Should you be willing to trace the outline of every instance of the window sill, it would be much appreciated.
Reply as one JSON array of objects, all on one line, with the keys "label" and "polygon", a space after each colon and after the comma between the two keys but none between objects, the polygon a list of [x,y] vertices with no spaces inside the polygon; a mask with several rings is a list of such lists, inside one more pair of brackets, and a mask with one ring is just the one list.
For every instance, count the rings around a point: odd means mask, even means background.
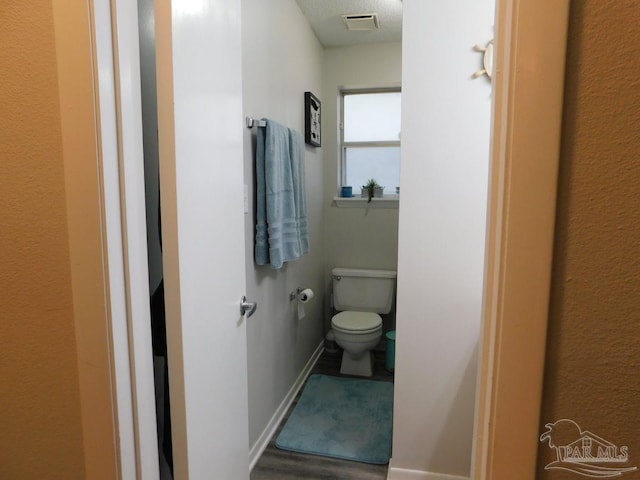
[{"label": "window sill", "polygon": [[399,209],[399,196],[395,195],[386,195],[381,198],[373,198],[369,203],[367,198],[359,197],[334,197],[335,205],[339,208],[371,208],[394,209]]}]

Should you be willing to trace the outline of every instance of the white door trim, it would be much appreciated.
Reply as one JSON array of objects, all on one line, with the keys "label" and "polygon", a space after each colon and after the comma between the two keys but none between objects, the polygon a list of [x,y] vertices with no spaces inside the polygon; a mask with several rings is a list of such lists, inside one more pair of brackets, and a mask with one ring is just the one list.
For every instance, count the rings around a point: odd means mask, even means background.
[{"label": "white door trim", "polygon": [[109,1],[98,1],[93,2],[93,19],[92,23],[94,46],[94,67],[100,79],[96,86],[97,91],[100,140],[99,144],[102,169],[102,184],[104,204],[104,228],[103,232],[106,254],[107,286],[108,291],[107,298],[111,320],[112,363],[115,387],[114,395],[117,415],[119,474],[123,479],[135,478],[136,472],[135,440],[130,367],[124,264],[124,248],[122,230],[118,157],[118,141],[114,67],[111,25],[111,15]]},{"label": "white door trim", "polygon": [[110,317],[119,443],[120,478],[157,479],[159,475],[153,365],[151,338],[147,257],[144,176],[137,3],[119,0],[93,0],[93,22],[92,22],[100,120],[100,138],[103,173],[103,188],[105,215],[104,235],[107,260]]},{"label": "white door trim", "polygon": [[479,480],[534,479],[535,473],[550,287],[560,141],[569,1],[565,0],[499,0],[497,5],[492,156],[490,179],[483,325],[478,383],[472,478]]}]

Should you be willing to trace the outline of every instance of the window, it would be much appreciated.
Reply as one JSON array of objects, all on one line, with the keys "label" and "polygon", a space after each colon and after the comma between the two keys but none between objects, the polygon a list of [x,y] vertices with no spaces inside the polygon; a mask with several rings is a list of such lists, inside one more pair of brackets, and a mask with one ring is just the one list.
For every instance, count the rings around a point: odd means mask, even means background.
[{"label": "window", "polygon": [[342,93],[341,150],[342,154],[340,184],[353,186],[354,195],[358,195],[362,185],[372,178],[384,187],[384,194],[395,194],[399,184],[400,162],[401,96],[400,89],[392,90],[347,91]]}]

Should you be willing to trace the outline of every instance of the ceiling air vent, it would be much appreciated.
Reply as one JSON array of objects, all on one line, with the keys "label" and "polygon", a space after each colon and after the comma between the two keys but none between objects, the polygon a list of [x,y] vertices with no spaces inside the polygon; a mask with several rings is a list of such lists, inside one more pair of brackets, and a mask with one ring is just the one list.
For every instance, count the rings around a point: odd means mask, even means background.
[{"label": "ceiling air vent", "polygon": [[349,30],[358,30],[362,31],[373,30],[377,30],[379,27],[378,16],[374,13],[372,14],[355,14],[341,15],[346,25]]}]

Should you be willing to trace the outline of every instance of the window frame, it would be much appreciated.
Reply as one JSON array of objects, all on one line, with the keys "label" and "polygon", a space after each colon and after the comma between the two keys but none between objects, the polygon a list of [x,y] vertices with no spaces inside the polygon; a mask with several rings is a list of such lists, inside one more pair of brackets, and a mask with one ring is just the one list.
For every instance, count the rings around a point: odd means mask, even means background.
[{"label": "window frame", "polygon": [[[394,141],[357,141],[345,142],[344,137],[344,126],[345,112],[344,108],[345,100],[345,96],[361,94],[394,93],[402,93],[401,86],[390,86],[386,87],[354,88],[344,88],[340,89],[339,126],[339,185],[347,185],[346,180],[346,154],[347,148],[360,147],[366,148],[377,147],[401,147],[401,139]],[[391,193],[384,193],[383,198],[396,197],[395,192]],[[353,189],[360,189],[357,185]]]}]

